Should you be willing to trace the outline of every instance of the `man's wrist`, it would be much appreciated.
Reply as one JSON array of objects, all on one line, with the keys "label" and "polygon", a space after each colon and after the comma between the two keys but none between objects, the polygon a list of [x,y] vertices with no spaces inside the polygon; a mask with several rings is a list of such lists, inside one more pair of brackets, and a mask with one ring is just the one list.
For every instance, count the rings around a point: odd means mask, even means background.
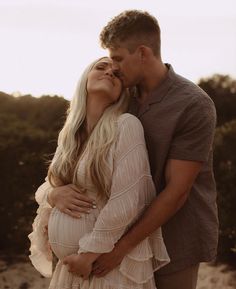
[{"label": "man's wrist", "polygon": [[134,246],[127,240],[129,239],[124,236],[123,238],[122,238],[116,243],[115,248],[125,256],[126,255],[132,250]]}]

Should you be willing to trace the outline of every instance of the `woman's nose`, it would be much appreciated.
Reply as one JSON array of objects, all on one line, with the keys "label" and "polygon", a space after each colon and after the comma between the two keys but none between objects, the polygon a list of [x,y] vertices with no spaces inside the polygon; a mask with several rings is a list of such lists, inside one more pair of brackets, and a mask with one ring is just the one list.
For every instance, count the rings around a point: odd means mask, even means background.
[{"label": "woman's nose", "polygon": [[114,73],[112,69],[113,68],[110,68],[106,70],[105,73],[107,75],[112,76],[110,77],[115,77]]}]

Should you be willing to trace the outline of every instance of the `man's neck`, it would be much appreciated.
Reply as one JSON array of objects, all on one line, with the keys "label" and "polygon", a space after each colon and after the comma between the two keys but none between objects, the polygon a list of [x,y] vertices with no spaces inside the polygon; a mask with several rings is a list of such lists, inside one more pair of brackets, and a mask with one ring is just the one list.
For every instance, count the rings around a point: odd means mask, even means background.
[{"label": "man's neck", "polygon": [[138,91],[138,97],[137,99],[140,104],[144,103],[152,91],[162,84],[161,83],[165,80],[167,75],[168,69],[165,64],[160,61],[156,61],[150,65],[145,69],[144,76],[141,82],[137,85]]}]

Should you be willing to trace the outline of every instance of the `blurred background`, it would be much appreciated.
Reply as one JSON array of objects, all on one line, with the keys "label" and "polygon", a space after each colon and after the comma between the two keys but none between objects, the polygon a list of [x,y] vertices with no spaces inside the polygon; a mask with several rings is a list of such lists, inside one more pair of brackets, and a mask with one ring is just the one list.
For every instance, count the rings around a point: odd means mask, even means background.
[{"label": "blurred background", "polygon": [[[27,262],[29,243],[27,236],[31,230],[32,223],[37,207],[34,198],[34,193],[45,177],[47,169],[46,161],[48,161],[55,150],[58,133],[65,119],[65,113],[79,77],[85,66],[93,60],[108,53],[99,47],[99,34],[103,26],[115,15],[126,9],[139,9],[148,11],[158,19],[162,32],[162,53],[164,61],[172,64],[176,72],[188,78],[196,83],[209,94],[216,106],[218,117],[214,146],[214,168],[217,185],[220,226],[218,256],[215,264],[201,269],[199,288],[211,289],[220,288],[236,288],[235,274],[236,262],[236,99],[236,0],[215,1],[211,0],[147,1],[123,1],[112,2],[103,0],[98,2],[92,1],[67,0],[47,1],[0,0],[0,185],[0,211],[1,221],[0,254],[0,289],[46,288],[48,281],[42,279]],[[226,277],[219,278],[221,273]]]}]

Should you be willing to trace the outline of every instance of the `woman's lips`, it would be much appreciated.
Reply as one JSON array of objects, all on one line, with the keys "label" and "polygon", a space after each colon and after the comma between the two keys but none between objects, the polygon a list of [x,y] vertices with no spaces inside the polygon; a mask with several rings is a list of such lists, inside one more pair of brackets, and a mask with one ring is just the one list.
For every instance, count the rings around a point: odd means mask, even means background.
[{"label": "woman's lips", "polygon": [[112,78],[110,77],[103,77],[99,79],[101,80],[106,79],[104,80],[109,80],[113,85],[114,87],[114,82]]}]

